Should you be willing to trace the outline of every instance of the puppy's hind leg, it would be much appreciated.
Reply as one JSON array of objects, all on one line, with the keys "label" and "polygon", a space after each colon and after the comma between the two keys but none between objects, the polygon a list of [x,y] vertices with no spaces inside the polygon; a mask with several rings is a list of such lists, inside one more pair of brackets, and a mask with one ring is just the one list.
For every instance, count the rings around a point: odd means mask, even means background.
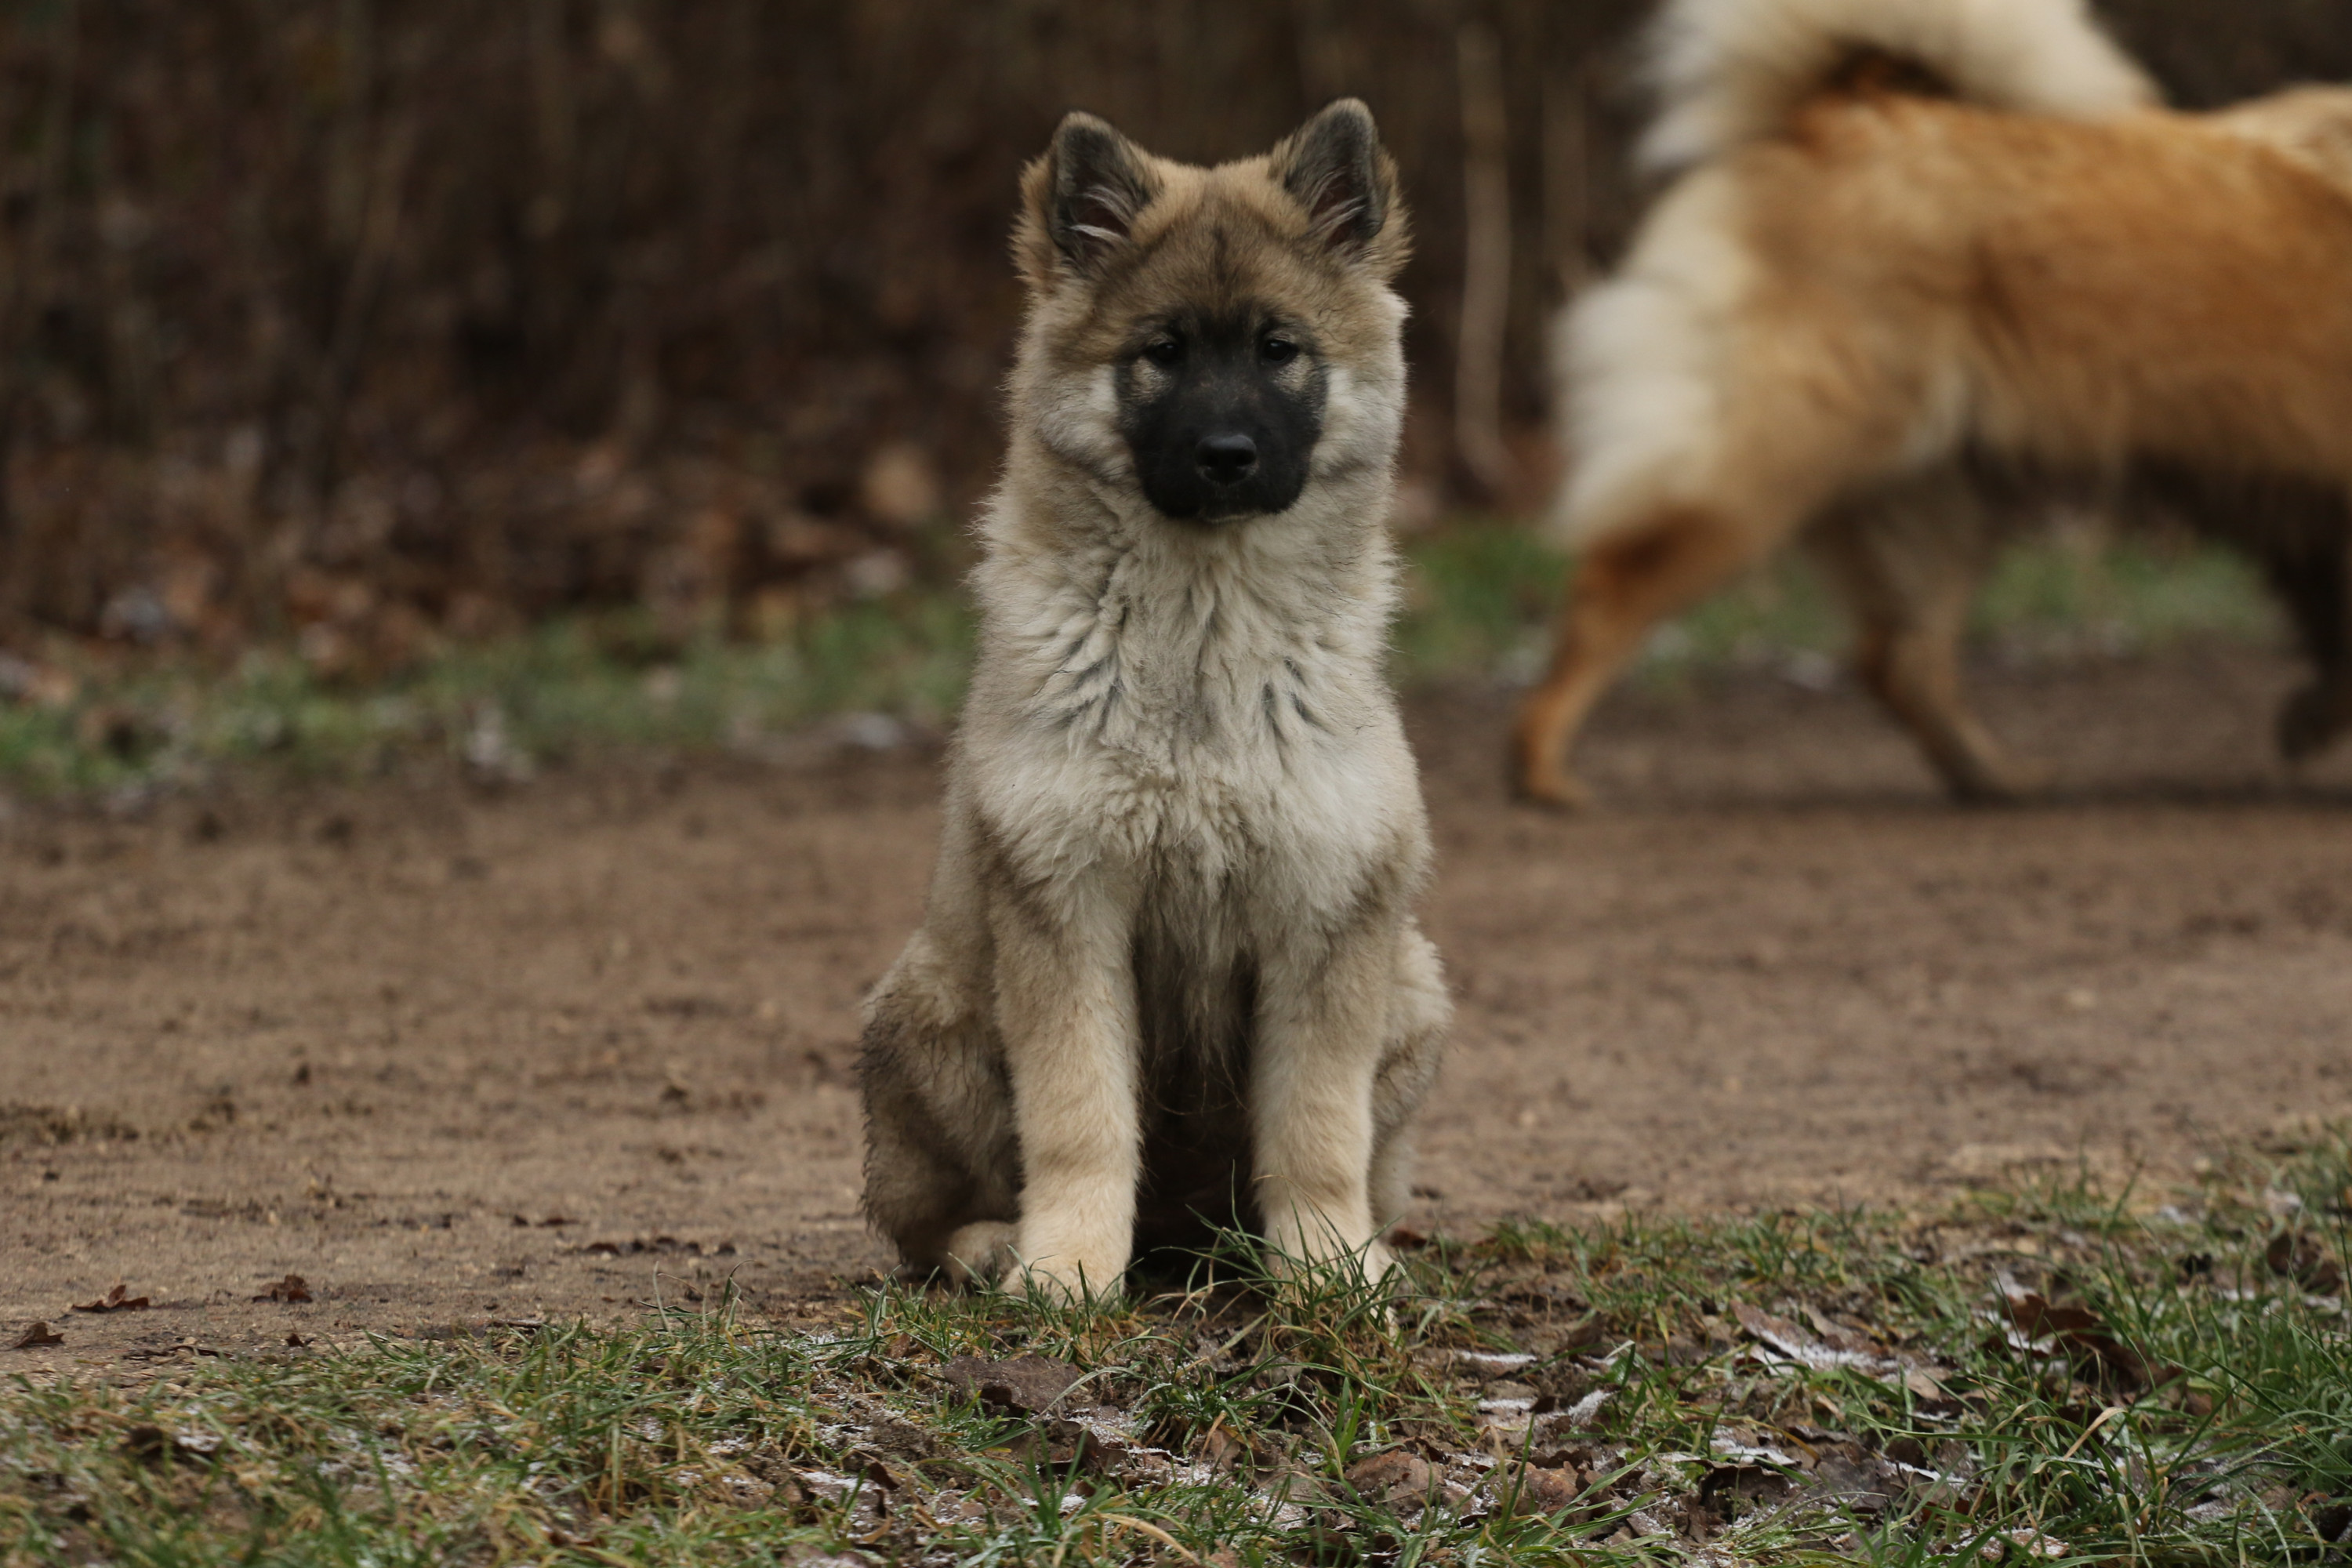
[{"label": "puppy's hind leg", "polygon": [[985,1015],[957,989],[934,957],[927,934],[919,934],[878,987],[870,1007],[859,1067],[867,1132],[864,1206],[870,1222],[898,1247],[902,1279],[919,1280],[940,1275],[959,1284],[1001,1271],[1016,1208],[1017,1157],[1013,1142],[1010,1103],[989,1042]]}]

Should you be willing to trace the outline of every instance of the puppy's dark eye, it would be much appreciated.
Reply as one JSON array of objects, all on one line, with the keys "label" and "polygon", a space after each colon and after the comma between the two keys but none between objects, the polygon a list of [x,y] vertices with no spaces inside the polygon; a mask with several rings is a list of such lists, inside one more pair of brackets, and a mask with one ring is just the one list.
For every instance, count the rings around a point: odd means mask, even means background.
[{"label": "puppy's dark eye", "polygon": [[1285,364],[1295,359],[1299,352],[1298,345],[1291,340],[1277,336],[1269,336],[1262,341],[1260,347],[1261,356],[1265,363],[1275,365]]},{"label": "puppy's dark eye", "polygon": [[1157,338],[1147,343],[1142,352],[1142,357],[1155,365],[1164,368],[1172,366],[1181,361],[1183,352],[1181,342],[1173,337]]}]

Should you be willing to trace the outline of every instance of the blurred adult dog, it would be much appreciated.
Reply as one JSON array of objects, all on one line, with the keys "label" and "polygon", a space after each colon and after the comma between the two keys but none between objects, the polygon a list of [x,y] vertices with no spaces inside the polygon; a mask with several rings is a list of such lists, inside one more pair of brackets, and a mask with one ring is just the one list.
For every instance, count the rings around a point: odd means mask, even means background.
[{"label": "blurred adult dog", "polygon": [[1653,55],[1664,105],[1643,149],[1653,167],[1676,173],[1619,273],[1566,313],[1556,346],[1572,469],[1556,507],[1559,531],[1580,552],[1549,675],[1524,706],[1516,737],[1517,784],[1528,798],[1565,806],[1584,798],[1565,757],[1591,706],[1652,626],[1801,534],[1820,550],[1857,615],[1859,671],[1961,797],[1996,800],[2032,789],[2042,771],[2006,755],[1963,702],[1957,652],[1970,599],[2007,519],[2052,489],[2070,489],[2133,514],[2161,507],[2256,554],[2291,612],[2317,670],[2280,715],[2278,739],[2290,760],[2315,753],[2352,722],[2352,616],[2347,616],[2347,484],[2352,484],[2352,91],[2299,89],[2212,115],[2167,113],[2142,72],[2097,31],[2076,0],[1669,0]]},{"label": "blurred adult dog", "polygon": [[1206,170],[1151,157],[1099,120],[1073,113],[1025,175],[1015,247],[1030,304],[1011,389],[1011,456],[982,523],[981,653],[948,773],[944,842],[923,925],[872,995],[861,1067],[867,1123],[866,1210],[914,1276],[1016,1275],[1061,1293],[1113,1288],[1135,1251],[1242,1217],[1292,1258],[1354,1253],[1384,1269],[1378,1237],[1408,1198],[1411,1121],[1435,1072],[1448,1007],[1435,956],[1411,913],[1430,857],[1423,800],[1382,665],[1397,571],[1386,527],[1404,396],[1403,306],[1390,286],[1409,248],[1393,167],[1362,104],[1342,100],[1265,155]]}]

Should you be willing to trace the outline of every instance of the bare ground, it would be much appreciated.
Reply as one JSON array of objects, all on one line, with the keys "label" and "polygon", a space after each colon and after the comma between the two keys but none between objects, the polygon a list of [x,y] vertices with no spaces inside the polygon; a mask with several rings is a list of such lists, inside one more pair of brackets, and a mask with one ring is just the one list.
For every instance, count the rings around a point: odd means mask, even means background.
[{"label": "bare ground", "polygon": [[[406,1332],[705,1298],[730,1274],[758,1306],[820,1299],[883,1260],[856,1217],[856,1002],[915,921],[936,828],[934,761],[895,755],[782,773],[740,763],[611,763],[488,795],[451,781],[219,794],[131,820],[23,810],[0,827],[0,1325],[47,1318],[66,1334],[55,1351],[0,1352],[0,1371],[367,1330]],[[1994,722],[2062,767],[2059,797],[2034,809],[1959,813],[1944,805],[1909,750],[1858,697],[1741,677],[1682,698],[1621,696],[1587,750],[1610,808],[1570,821],[1507,805],[1496,768],[1507,697],[1465,689],[1414,704],[1443,861],[1429,914],[1463,1004],[1451,1063],[1424,1137],[1423,1223],[1461,1226],[1514,1210],[1575,1217],[1622,1203],[1744,1207],[1800,1202],[1931,1202],[2019,1160],[2144,1169],[2153,1190],[2215,1143],[2352,1107],[2352,764],[2288,782],[2269,757],[2268,714],[2294,675],[2286,661],[2237,649],[2190,652],[1983,682]],[[74,1315],[120,1280],[153,1311]],[[289,1272],[307,1281],[309,1304],[252,1301]]]}]

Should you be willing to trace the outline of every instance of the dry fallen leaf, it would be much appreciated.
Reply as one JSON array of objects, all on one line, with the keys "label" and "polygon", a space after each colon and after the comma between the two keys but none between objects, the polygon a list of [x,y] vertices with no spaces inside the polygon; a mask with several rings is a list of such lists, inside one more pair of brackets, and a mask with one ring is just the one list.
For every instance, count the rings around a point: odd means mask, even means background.
[{"label": "dry fallen leaf", "polygon": [[2342,1289],[2344,1279],[2342,1268],[2316,1238],[2292,1231],[2282,1231],[2270,1244],[2264,1256],[2273,1273],[2292,1279],[2305,1289],[2318,1295],[2333,1295]]},{"label": "dry fallen leaf", "polygon": [[1425,1500],[1430,1493],[1433,1472],[1427,1461],[1408,1449],[1394,1449],[1365,1458],[1349,1467],[1345,1474],[1346,1482],[1360,1494],[1370,1500],[1393,1505]]},{"label": "dry fallen leaf", "polygon": [[118,1282],[100,1300],[85,1305],[76,1305],[71,1310],[77,1312],[99,1314],[119,1311],[148,1310],[152,1304],[149,1297],[129,1298],[125,1284]]},{"label": "dry fallen leaf", "polygon": [[1999,1286],[2008,1315],[2026,1342],[2021,1348],[2042,1352],[2047,1349],[2064,1353],[2082,1373],[2099,1374],[2120,1387],[2158,1386],[2180,1375],[2180,1369],[2152,1362],[2112,1333],[2090,1310],[2078,1305],[2055,1303],[2004,1277]]},{"label": "dry fallen leaf", "polygon": [[62,1336],[52,1329],[46,1321],[34,1321],[28,1324],[20,1335],[11,1342],[10,1348],[19,1350],[48,1347],[63,1343]]},{"label": "dry fallen leaf", "polygon": [[1250,1447],[1226,1429],[1221,1418],[1198,1444],[1196,1458],[1202,1463],[1219,1470],[1228,1469],[1253,1458]]},{"label": "dry fallen leaf", "polygon": [[143,1424],[131,1426],[125,1434],[123,1447],[131,1457],[153,1464],[172,1458],[195,1463],[211,1458],[219,1451],[223,1440],[215,1434],[186,1430],[173,1435],[153,1425]]},{"label": "dry fallen leaf", "polygon": [[671,1236],[658,1236],[649,1240],[636,1237],[626,1241],[602,1240],[588,1242],[577,1249],[583,1254],[604,1256],[633,1256],[646,1253],[677,1254],[697,1257],[735,1255],[738,1249],[734,1241],[723,1241],[708,1249],[698,1241],[682,1241]]},{"label": "dry fallen leaf", "polygon": [[255,1301],[293,1303],[310,1302],[313,1299],[305,1280],[300,1275],[289,1273],[283,1279],[269,1285],[262,1293],[251,1299]]},{"label": "dry fallen leaf", "polygon": [[1562,1467],[1555,1468],[1530,1468],[1494,1485],[1498,1501],[1506,1501],[1508,1512],[1522,1515],[1561,1512],[1572,1505],[1582,1492],[1580,1480],[1573,1468]]},{"label": "dry fallen leaf", "polygon": [[1741,1302],[1734,1312],[1742,1328],[1769,1350],[1811,1369],[1850,1368],[1875,1377],[1900,1375],[1906,1369],[1899,1360],[1864,1337],[1832,1327],[1836,1339],[1819,1338],[1795,1323]]}]

